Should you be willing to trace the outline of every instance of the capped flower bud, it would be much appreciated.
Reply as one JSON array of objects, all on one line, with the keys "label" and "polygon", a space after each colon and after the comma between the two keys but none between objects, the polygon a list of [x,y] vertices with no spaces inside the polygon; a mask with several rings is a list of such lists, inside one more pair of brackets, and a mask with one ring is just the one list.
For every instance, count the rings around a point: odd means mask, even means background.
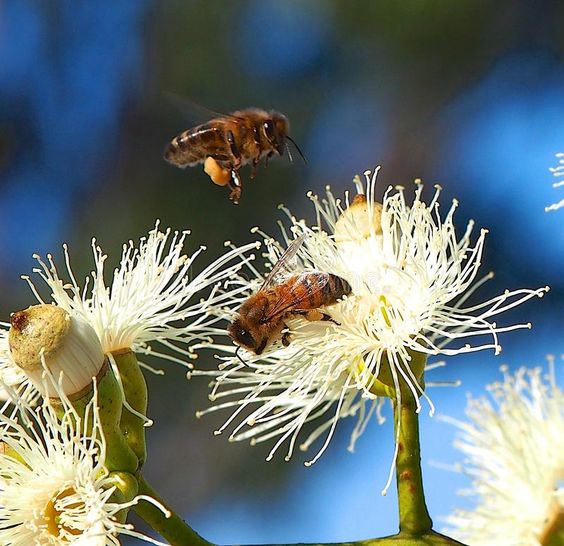
[{"label": "capped flower bud", "polygon": [[381,218],[382,208],[382,204],[377,202],[371,203],[369,207],[366,195],[362,194],[357,194],[348,208],[343,211],[335,223],[335,239],[336,243],[340,243],[365,239],[373,235],[378,235],[382,234]]},{"label": "capped flower bud", "polygon": [[104,364],[104,355],[99,339],[94,330],[88,323],[71,315],[58,306],[41,304],[12,314],[9,335],[9,345],[13,360],[26,374],[40,392],[46,396],[57,396],[57,390],[45,380],[44,373],[48,371],[52,381],[59,383],[62,392],[68,395],[74,395],[86,388],[92,388],[92,378],[98,375]]},{"label": "capped flower bud", "polygon": [[59,351],[70,328],[70,318],[67,312],[58,307],[50,305],[37,305],[24,310],[13,313],[10,320],[11,326],[9,333],[9,343],[12,354],[16,362],[23,370],[29,371],[42,370],[40,351],[46,359],[54,355]]}]

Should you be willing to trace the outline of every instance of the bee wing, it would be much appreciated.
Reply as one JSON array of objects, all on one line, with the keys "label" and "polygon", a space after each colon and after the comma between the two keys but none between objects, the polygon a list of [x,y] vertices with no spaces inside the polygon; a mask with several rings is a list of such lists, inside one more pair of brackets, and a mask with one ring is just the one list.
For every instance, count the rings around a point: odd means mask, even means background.
[{"label": "bee wing", "polygon": [[303,243],[307,235],[304,233],[292,242],[278,260],[266,278],[259,290],[263,290],[272,284],[275,278],[282,269],[286,267],[288,263],[296,254]]},{"label": "bee wing", "polygon": [[171,92],[163,91],[163,93],[169,102],[175,106],[179,111],[186,115],[188,124],[195,126],[215,118],[227,118],[237,123],[245,122],[243,118],[228,113],[224,113],[210,109],[189,98],[181,96]]},{"label": "bee wing", "polygon": [[300,309],[299,305],[303,302],[307,300],[312,296],[323,290],[329,279],[329,275],[325,274],[317,274],[314,279],[311,278],[311,274],[305,274],[296,277],[295,283],[298,284],[305,281],[301,280],[304,275],[308,275],[307,289],[302,290],[300,296],[294,297],[283,297],[277,300],[277,301],[267,317],[263,319],[265,323],[273,319],[277,316],[284,313],[293,308],[297,310]]}]

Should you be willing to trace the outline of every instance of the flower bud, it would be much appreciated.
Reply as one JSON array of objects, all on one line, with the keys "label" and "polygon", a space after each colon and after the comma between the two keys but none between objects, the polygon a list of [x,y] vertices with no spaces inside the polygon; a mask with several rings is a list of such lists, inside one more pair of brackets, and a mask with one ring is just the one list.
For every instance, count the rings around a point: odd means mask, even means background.
[{"label": "flower bud", "polygon": [[[26,374],[43,396],[58,397],[59,390],[68,395],[84,394],[82,390],[92,388],[92,378],[97,376],[104,365],[105,357],[98,336],[89,324],[73,316],[58,306],[41,304],[12,314],[10,319],[9,346],[14,361]],[[45,371],[49,372],[50,379],[45,377]]]},{"label": "flower bud", "polygon": [[336,222],[335,229],[335,241],[339,243],[357,241],[367,238],[372,235],[378,235],[382,233],[381,221],[382,205],[376,202],[369,205],[365,194],[357,194],[348,208],[343,211]]}]

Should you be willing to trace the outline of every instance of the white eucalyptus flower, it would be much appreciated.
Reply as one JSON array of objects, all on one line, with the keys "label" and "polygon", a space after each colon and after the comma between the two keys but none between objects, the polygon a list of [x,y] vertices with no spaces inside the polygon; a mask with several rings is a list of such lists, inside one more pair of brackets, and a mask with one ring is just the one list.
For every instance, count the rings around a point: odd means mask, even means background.
[{"label": "white eucalyptus flower", "polygon": [[[549,169],[555,177],[560,177],[564,176],[564,153],[557,153],[556,157],[559,161],[557,166]],[[546,212],[559,209],[564,207],[564,198],[562,200],[545,208]],[[556,188],[564,186],[564,180],[553,183],[553,187]]]},{"label": "white eucalyptus flower", "polygon": [[[40,267],[34,270],[49,287],[53,302],[66,311],[91,325],[98,336],[105,354],[125,349],[133,349],[136,353],[151,354],[189,366],[187,360],[195,356],[187,345],[207,336],[215,319],[204,313],[207,306],[221,304],[223,296],[214,288],[206,301],[201,299],[200,292],[235,274],[249,258],[244,255],[257,245],[249,245],[226,253],[191,279],[191,268],[195,260],[205,247],[201,247],[190,256],[185,254],[183,249],[188,232],[159,231],[159,222],[136,246],[132,241],[124,245],[119,267],[114,270],[111,282],[106,285],[104,266],[107,257],[93,239],[92,246],[94,270],[82,286],[77,282],[72,270],[68,249],[64,244],[65,264],[68,281],[61,278],[50,254],[45,261],[35,255]],[[24,276],[40,304],[45,302],[30,277]],[[156,350],[155,343],[165,350]]]},{"label": "white eucalyptus flower", "polygon": [[[451,355],[487,349],[499,352],[498,333],[521,328],[530,328],[530,323],[499,327],[492,318],[534,297],[543,295],[548,289],[508,291],[480,304],[467,305],[467,298],[492,275],[477,278],[486,231],[482,230],[475,241],[471,241],[472,221],[460,237],[456,233],[453,220],[457,202],[453,202],[445,217],[439,213],[439,187],[429,203],[422,201],[422,186],[418,183],[412,205],[407,205],[404,188],[388,188],[381,205],[374,200],[374,188],[377,171],[366,175],[367,196],[360,180],[356,179],[358,194],[351,204],[347,194],[345,209],[328,189],[324,199],[309,195],[315,207],[316,223],[310,227],[286,211],[290,225],[282,228],[282,242],[278,243],[261,232],[267,247],[267,269],[276,263],[282,251],[293,239],[306,235],[290,267],[293,275],[314,271],[330,273],[347,281],[353,291],[337,303],[323,309],[333,320],[312,322],[296,317],[286,320],[291,342],[286,348],[279,341],[269,345],[260,357],[246,350],[240,360],[230,339],[215,342],[212,347],[224,354],[218,371],[196,371],[191,374],[212,376],[213,388],[209,399],[217,403],[200,414],[227,408],[233,412],[216,434],[233,425],[230,441],[249,440],[253,443],[275,440],[268,459],[286,442],[286,459],[291,457],[303,426],[308,428],[300,448],[305,450],[322,435],[326,436],[316,455],[305,464],[313,464],[327,447],[339,419],[353,415],[357,419],[350,443],[351,450],[373,414],[380,416],[382,382],[401,404],[401,392],[406,385],[416,400],[425,395],[419,383],[427,355]],[[229,283],[231,297],[226,306],[216,309],[216,315],[232,321],[242,301],[261,286],[264,276],[252,267],[253,281],[240,278]]]},{"label": "white eucalyptus flower", "polygon": [[554,370],[552,364],[547,380],[543,379],[541,370],[521,368],[512,376],[504,369],[504,381],[488,386],[491,398],[470,399],[466,411],[469,422],[461,422],[450,419],[460,430],[460,437],[455,445],[466,457],[461,466],[472,482],[471,488],[460,493],[475,498],[474,509],[458,510],[447,519],[454,537],[471,546],[544,546],[563,543],[564,537],[564,394],[555,383]]},{"label": "white eucalyptus flower", "polygon": [[149,497],[137,496],[130,502],[117,502],[113,496],[115,486],[112,477],[104,467],[106,445],[101,431],[96,405],[96,396],[90,401],[82,420],[62,393],[58,417],[48,398],[34,410],[20,400],[20,413],[14,411],[11,416],[0,412],[0,544],[12,546],[64,546],[71,545],[92,546],[119,545],[118,535],[129,535],[157,544],[163,544],[135,531],[132,525],[121,523],[116,517],[121,510],[127,509],[142,499],[151,502],[164,511],[162,506]]}]

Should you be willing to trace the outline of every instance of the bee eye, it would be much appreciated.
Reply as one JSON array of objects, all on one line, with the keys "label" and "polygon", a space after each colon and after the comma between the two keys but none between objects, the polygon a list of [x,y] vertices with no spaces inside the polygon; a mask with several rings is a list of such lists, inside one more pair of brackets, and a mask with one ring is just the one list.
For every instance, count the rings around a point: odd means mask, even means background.
[{"label": "bee eye", "polygon": [[268,120],[264,122],[264,127],[265,133],[269,141],[271,141],[271,142],[275,140],[275,136],[274,125],[272,121],[273,120]]},{"label": "bee eye", "polygon": [[240,329],[238,332],[238,339],[245,345],[249,347],[254,347],[255,343],[254,339],[248,331],[244,329]]}]

